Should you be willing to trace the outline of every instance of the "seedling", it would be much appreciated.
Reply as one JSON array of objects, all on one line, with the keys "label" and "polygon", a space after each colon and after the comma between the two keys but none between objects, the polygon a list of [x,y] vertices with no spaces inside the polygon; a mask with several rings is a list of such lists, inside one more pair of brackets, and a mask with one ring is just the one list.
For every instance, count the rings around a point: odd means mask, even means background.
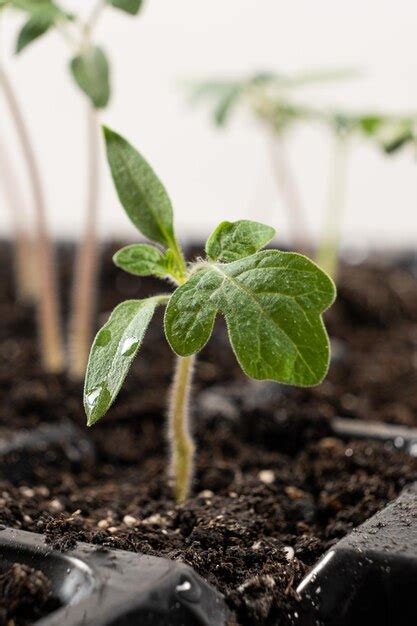
[{"label": "seedling", "polygon": [[411,116],[390,115],[377,113],[357,114],[342,112],[329,112],[323,111],[320,115],[317,113],[316,117],[324,122],[330,130],[333,136],[333,152],[331,160],[332,171],[329,177],[329,189],[324,224],[322,229],[316,257],[319,264],[332,278],[336,279],[339,263],[341,227],[346,191],[347,172],[349,147],[354,137],[358,137],[374,144],[388,154],[392,154],[409,143],[415,144],[415,122]]},{"label": "seedling", "polygon": [[128,300],[118,305],[96,337],[91,349],[85,381],[84,403],[89,426],[95,424],[108,410],[115,399],[143,340],[146,330],[157,307],[166,306],[164,324],[166,338],[177,358],[176,369],[169,401],[169,428],[171,452],[170,470],[176,501],[182,501],[187,497],[192,482],[194,447],[189,420],[189,401],[195,356],[205,345],[211,336],[216,316],[220,314],[225,318],[232,348],[243,371],[252,378],[300,386],[318,385],[328,371],[330,348],[321,314],[334,302],[335,288],[331,279],[313,262],[301,254],[262,249],[275,235],[274,229],[261,223],[245,220],[221,223],[207,240],[204,258],[187,264],[174,230],[172,205],[166,190],[144,158],[123,137],[108,129],[104,129],[108,160],[118,196],[128,216],[140,233],[153,242],[129,245],[115,254],[114,261],[117,266],[136,276],[154,275],[175,285],[174,293],[165,293],[140,300]]},{"label": "seedling", "polygon": [[194,84],[190,86],[192,101],[197,102],[203,99],[211,100],[213,104],[213,120],[217,126],[222,127],[228,122],[233,112],[240,105],[246,106],[263,128],[268,144],[268,150],[278,191],[282,196],[294,247],[301,251],[312,248],[312,242],[296,177],[289,159],[287,146],[289,133],[294,129],[316,117],[317,112],[310,107],[300,104],[295,97],[297,90],[310,84],[318,84],[350,77],[353,72],[349,70],[307,72],[292,76],[264,72],[239,80],[217,80]]},{"label": "seedling", "polygon": [[63,36],[71,51],[70,74],[79,88],[87,98],[86,121],[87,159],[88,163],[85,222],[84,232],[75,259],[72,303],[69,326],[69,375],[75,379],[82,379],[85,371],[91,339],[97,267],[97,250],[98,244],[97,231],[99,196],[100,156],[98,111],[106,107],[111,96],[109,63],[103,49],[93,43],[93,34],[101,15],[106,7],[112,7],[131,15],[137,15],[144,0],[96,0],[92,5],[92,10],[85,20],[66,11],[51,0],[11,0],[7,3],[13,8],[23,10],[28,18],[18,34],[15,52],[20,53],[30,44],[54,28]]},{"label": "seedling", "polygon": [[[58,299],[54,268],[54,252],[47,222],[45,195],[40,168],[27,123],[24,116],[16,92],[3,64],[0,61],[0,83],[16,132],[26,167],[35,215],[36,254],[39,286],[39,292],[37,299],[40,341],[42,361],[46,370],[52,372],[60,371],[64,364],[64,354],[59,312]],[[35,9],[44,4],[48,4],[46,0],[0,0],[0,14],[8,7],[20,8],[37,13]],[[31,263],[29,245],[25,252],[27,266]]]}]

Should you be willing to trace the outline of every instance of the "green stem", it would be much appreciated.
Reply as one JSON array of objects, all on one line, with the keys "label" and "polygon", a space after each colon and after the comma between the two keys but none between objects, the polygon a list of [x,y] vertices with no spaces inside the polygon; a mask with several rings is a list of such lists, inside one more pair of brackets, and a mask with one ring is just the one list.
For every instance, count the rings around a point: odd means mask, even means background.
[{"label": "green stem", "polygon": [[336,277],[338,267],[341,227],[346,193],[347,173],[347,139],[344,134],[336,133],[334,141],[332,164],[332,170],[328,192],[327,206],[322,233],[317,252],[316,259],[318,265],[328,273],[332,278]]},{"label": "green stem", "polygon": [[175,274],[173,277],[179,285],[183,284],[187,278],[187,267],[184,255],[181,248],[174,235],[174,237],[170,243],[170,249],[174,255],[176,262],[176,269]]},{"label": "green stem", "polygon": [[177,502],[183,502],[188,496],[193,476],[193,460],[195,448],[189,426],[189,397],[195,359],[195,355],[185,357],[177,357],[176,370],[172,386],[169,411],[169,434],[171,450],[171,466],[170,471],[174,484],[174,494]]}]

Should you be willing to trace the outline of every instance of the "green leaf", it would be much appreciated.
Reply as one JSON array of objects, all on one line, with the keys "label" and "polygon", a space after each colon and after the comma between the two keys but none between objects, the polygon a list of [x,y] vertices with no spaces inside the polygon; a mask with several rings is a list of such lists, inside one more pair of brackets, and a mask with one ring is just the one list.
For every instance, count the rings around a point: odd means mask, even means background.
[{"label": "green leaf", "polygon": [[143,0],[108,0],[109,4],[116,8],[120,9],[132,15],[137,15],[143,4]]},{"label": "green leaf", "polygon": [[72,19],[72,15],[68,13],[59,7],[51,0],[11,0],[11,5],[13,8],[21,10],[33,15],[48,17],[51,19],[61,18]]},{"label": "green leaf", "polygon": [[166,257],[159,249],[151,245],[145,244],[132,244],[123,248],[116,253],[113,258],[115,265],[131,274],[139,276],[148,276],[152,275],[160,277],[165,277],[169,272],[170,267]]},{"label": "green leaf", "polygon": [[110,96],[109,71],[109,65],[106,57],[102,49],[98,47],[92,47],[83,53],[73,58],[70,66],[71,72],[76,82],[82,91],[88,96],[95,108],[103,108],[107,106]]},{"label": "green leaf", "polygon": [[84,405],[87,416],[87,424],[90,426],[97,422],[107,411],[116,397],[132,363],[141,345],[145,333],[158,303],[158,297],[141,300],[131,300],[123,302],[115,308],[107,322],[95,337],[90,353],[85,380],[84,399]]},{"label": "green leaf", "polygon": [[108,162],[119,198],[129,218],[139,231],[149,239],[169,247],[175,242],[173,223],[173,214],[171,202],[164,187],[146,160],[122,137],[108,128],[104,128]]},{"label": "green leaf", "polygon": [[371,136],[375,134],[379,129],[384,121],[381,116],[372,115],[368,115],[361,118],[359,118],[358,122],[361,129],[366,135]]},{"label": "green leaf", "polygon": [[255,253],[267,244],[275,236],[275,229],[269,226],[254,221],[244,220],[233,222],[225,221],[219,224],[207,241],[205,248],[207,255],[214,261],[218,260],[228,262],[240,259]]},{"label": "green leaf", "polygon": [[330,351],[328,337],[320,314],[331,305],[335,297],[335,287],[330,278],[311,261],[302,255],[271,250],[267,250],[228,264],[208,264],[191,276],[187,282],[176,290],[170,299],[165,315],[165,332],[172,349],[181,356],[187,356],[200,350],[209,339],[217,312],[225,316],[230,340],[240,366],[247,375],[256,379],[269,379],[300,386],[310,386],[320,383],[328,370]]},{"label": "green leaf", "polygon": [[214,115],[214,120],[217,125],[221,127],[225,125],[229,119],[231,113],[233,109],[237,104],[240,97],[242,93],[242,89],[241,85],[233,85],[228,89],[226,89],[219,99],[215,108]]},{"label": "green leaf", "polygon": [[35,13],[29,19],[23,26],[18,35],[16,46],[16,53],[20,53],[27,46],[32,42],[40,37],[52,27],[54,23],[54,18],[47,14]]},{"label": "green leaf", "polygon": [[379,146],[388,154],[394,153],[414,139],[414,121],[410,118],[386,118],[383,120],[374,134],[374,137]]}]

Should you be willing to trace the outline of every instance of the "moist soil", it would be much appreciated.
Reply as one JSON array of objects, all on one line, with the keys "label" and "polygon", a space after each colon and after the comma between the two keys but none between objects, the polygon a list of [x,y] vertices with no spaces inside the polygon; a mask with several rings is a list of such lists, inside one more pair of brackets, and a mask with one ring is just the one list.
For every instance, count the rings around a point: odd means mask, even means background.
[{"label": "moist soil", "polygon": [[[417,426],[417,281],[412,262],[394,262],[387,257],[344,268],[340,272],[338,301],[325,317],[334,345],[334,356],[327,380],[317,388],[298,390],[272,383],[248,381],[240,371],[228,343],[224,323],[220,319],[210,342],[199,356],[194,383],[193,428],[197,444],[196,470],[192,497],[179,507],[173,502],[167,480],[166,395],[172,373],[173,357],[163,337],[160,314],[153,320],[142,349],[115,405],[100,423],[88,431],[97,451],[96,463],[75,470],[55,457],[35,465],[30,479],[0,480],[0,524],[45,534],[47,542],[59,550],[69,550],[79,541],[183,560],[223,593],[233,613],[233,622],[242,626],[292,624],[297,607],[296,587],[306,572],[329,547],[392,500],[405,485],[417,479],[417,460],[381,442],[343,441],[333,435],[329,421],[335,415]],[[70,383],[65,376],[45,376],[39,362],[32,308],[14,302],[9,247],[0,245],[0,377],[1,437],[11,431],[67,418],[83,427],[82,384]],[[39,573],[24,570],[24,582],[5,588],[0,569],[0,624],[26,625],[51,609],[48,581],[39,582]],[[114,268],[110,261],[114,245],[103,250],[98,300],[99,324],[119,301],[160,292],[167,287],[151,279],[137,279]],[[61,285],[70,285],[71,248],[60,246]],[[21,565],[7,564],[18,571],[17,581],[21,581]],[[9,602],[10,593],[23,602]]]}]

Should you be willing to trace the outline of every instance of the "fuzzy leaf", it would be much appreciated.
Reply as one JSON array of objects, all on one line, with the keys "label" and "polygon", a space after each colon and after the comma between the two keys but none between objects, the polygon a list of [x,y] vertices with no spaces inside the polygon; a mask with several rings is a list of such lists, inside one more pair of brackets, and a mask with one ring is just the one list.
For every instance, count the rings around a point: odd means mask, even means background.
[{"label": "fuzzy leaf", "polygon": [[275,236],[275,230],[271,227],[258,222],[247,220],[240,220],[235,222],[224,221],[218,226],[206,242],[205,250],[208,256],[213,260],[218,260],[228,262],[240,259],[255,253],[267,244]]},{"label": "fuzzy leaf", "polygon": [[145,333],[158,303],[158,297],[141,300],[129,300],[122,303],[115,308],[106,324],[102,328],[95,337],[90,353],[85,380],[84,399],[84,405],[87,416],[87,424],[90,426],[97,422],[107,411],[115,399],[134,359],[141,345]]},{"label": "fuzzy leaf", "polygon": [[104,128],[108,162],[119,198],[129,218],[139,231],[149,239],[169,247],[175,241],[173,225],[173,214],[171,202],[164,187],[150,166],[137,150],[122,137],[108,128]]},{"label": "fuzzy leaf", "polygon": [[47,32],[54,24],[54,18],[47,14],[45,14],[41,13],[34,13],[24,25],[18,34],[18,38],[16,44],[16,53],[20,53],[24,48]]},{"label": "fuzzy leaf", "polygon": [[335,297],[335,287],[330,278],[311,261],[302,255],[271,250],[267,250],[228,264],[209,264],[198,271],[171,296],[165,315],[165,332],[172,349],[181,356],[189,355],[200,350],[209,339],[217,312],[225,315],[230,340],[240,366],[247,375],[256,379],[269,379],[284,383],[302,386],[316,385],[323,379],[328,369],[330,352],[327,334],[320,314],[331,305]]},{"label": "fuzzy leaf", "polygon": [[160,277],[164,277],[169,273],[169,269],[166,257],[159,249],[154,246],[146,244],[132,244],[123,248],[116,253],[113,258],[115,265],[131,274],[139,276],[148,276],[152,275]]},{"label": "fuzzy leaf", "polygon": [[109,101],[110,95],[109,72],[109,65],[106,57],[102,49],[98,47],[91,47],[85,52],[73,58],[70,65],[71,72],[76,82],[82,91],[88,96],[95,108],[105,108]]},{"label": "fuzzy leaf", "polygon": [[117,8],[132,15],[137,15],[143,4],[143,0],[108,0],[109,4],[116,8]]}]

